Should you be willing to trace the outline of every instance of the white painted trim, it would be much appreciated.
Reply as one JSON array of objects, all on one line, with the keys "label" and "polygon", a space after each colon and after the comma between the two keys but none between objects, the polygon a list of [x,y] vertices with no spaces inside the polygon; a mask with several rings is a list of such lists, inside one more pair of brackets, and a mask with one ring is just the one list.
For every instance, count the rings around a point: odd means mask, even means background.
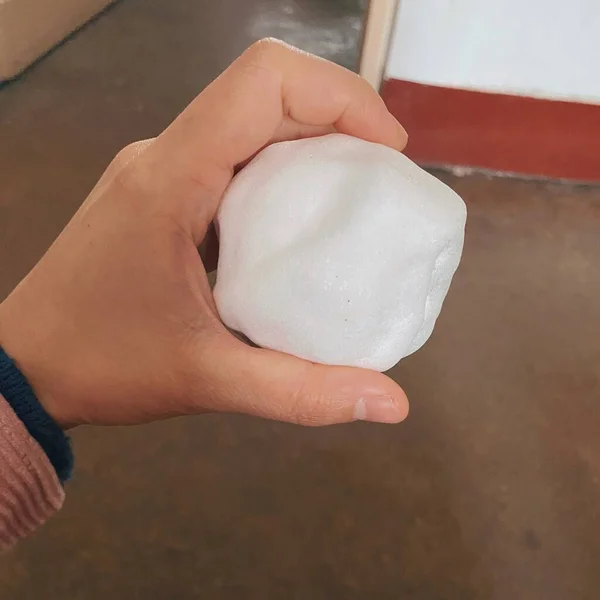
[{"label": "white painted trim", "polygon": [[378,91],[382,82],[387,59],[391,36],[395,22],[395,18],[398,6],[398,0],[370,0],[365,25],[359,72]]}]

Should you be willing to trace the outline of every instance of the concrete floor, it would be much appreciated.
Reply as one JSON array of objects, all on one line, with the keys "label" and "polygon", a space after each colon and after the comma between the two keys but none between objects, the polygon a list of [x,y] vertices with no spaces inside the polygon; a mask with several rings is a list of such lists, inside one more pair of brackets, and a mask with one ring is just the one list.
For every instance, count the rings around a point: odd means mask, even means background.
[{"label": "concrete floor", "polygon": [[[8,600],[235,599],[585,600],[597,599],[600,586],[600,250],[600,189],[473,176],[462,178],[439,174],[467,200],[470,212],[464,259],[433,338],[424,348],[392,371],[413,400],[410,420],[398,427],[360,424],[313,430],[240,417],[208,416],[128,429],[81,429],[74,432],[78,465],[64,511],[37,535],[0,560],[0,596]],[[351,65],[354,61],[361,5],[358,1],[129,0],[114,7],[0,93],[0,298],[4,297],[46,249],[85,196],[119,146],[157,133],[201,88],[256,36],[277,35]]]}]

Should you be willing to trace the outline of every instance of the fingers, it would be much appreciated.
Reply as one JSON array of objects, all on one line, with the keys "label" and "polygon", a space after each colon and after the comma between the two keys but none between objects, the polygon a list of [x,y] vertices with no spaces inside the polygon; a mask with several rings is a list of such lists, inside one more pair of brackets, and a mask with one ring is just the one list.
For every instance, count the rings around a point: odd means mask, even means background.
[{"label": "fingers", "polygon": [[385,423],[397,423],[405,419],[408,413],[408,402],[405,394],[397,384],[383,374],[362,369],[345,367],[333,367],[311,363],[285,354],[249,347],[229,336],[224,336],[198,359],[202,372],[199,410],[243,413],[261,417],[306,425],[324,425],[361,420]]},{"label": "fingers", "polygon": [[305,132],[311,128],[325,129],[333,127],[338,131],[401,150],[407,142],[406,132],[388,111],[380,97],[368,83],[357,75],[341,67],[297,50],[278,41],[264,40],[253,45],[220,76],[201,93],[158,139],[153,149],[170,165],[169,171],[176,176],[190,179],[211,191],[217,203],[233,172],[234,168],[267,144],[284,129],[283,137],[290,138],[290,127],[297,127]]},{"label": "fingers", "polygon": [[252,155],[237,165],[235,169],[236,172],[245,166],[263,149],[268,145],[276,142],[298,140],[330,134],[336,132],[335,126],[331,125],[322,126],[316,125],[302,125],[285,116],[282,122],[267,144],[263,146]]}]

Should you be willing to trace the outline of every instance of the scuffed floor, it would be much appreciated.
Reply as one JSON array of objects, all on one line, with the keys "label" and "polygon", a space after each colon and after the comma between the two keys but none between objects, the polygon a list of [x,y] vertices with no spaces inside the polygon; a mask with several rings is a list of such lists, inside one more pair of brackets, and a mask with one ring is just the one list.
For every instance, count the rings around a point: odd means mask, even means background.
[{"label": "scuffed floor", "polygon": [[[398,428],[363,424],[313,430],[231,416],[209,416],[129,429],[79,429],[74,434],[79,466],[64,511],[39,534],[0,560],[0,597],[8,599],[249,599],[596,600],[600,582],[600,189],[472,176],[463,178],[437,173],[466,199],[470,213],[464,259],[431,342],[391,373],[405,387],[413,403],[410,419]],[[4,297],[40,256],[78,206],[115,152],[127,142],[157,134],[192,97],[255,37],[274,34],[351,66],[355,62],[361,2],[222,0],[218,2],[131,0],[118,4],[18,80],[0,89],[0,297]]]}]

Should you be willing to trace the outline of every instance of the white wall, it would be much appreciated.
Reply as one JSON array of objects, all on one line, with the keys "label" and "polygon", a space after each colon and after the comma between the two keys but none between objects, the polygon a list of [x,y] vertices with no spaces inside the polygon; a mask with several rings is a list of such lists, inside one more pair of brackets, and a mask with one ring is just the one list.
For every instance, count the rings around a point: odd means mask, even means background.
[{"label": "white wall", "polygon": [[444,86],[491,91],[553,99],[564,99],[600,104],[600,0],[400,0],[385,77]]}]

